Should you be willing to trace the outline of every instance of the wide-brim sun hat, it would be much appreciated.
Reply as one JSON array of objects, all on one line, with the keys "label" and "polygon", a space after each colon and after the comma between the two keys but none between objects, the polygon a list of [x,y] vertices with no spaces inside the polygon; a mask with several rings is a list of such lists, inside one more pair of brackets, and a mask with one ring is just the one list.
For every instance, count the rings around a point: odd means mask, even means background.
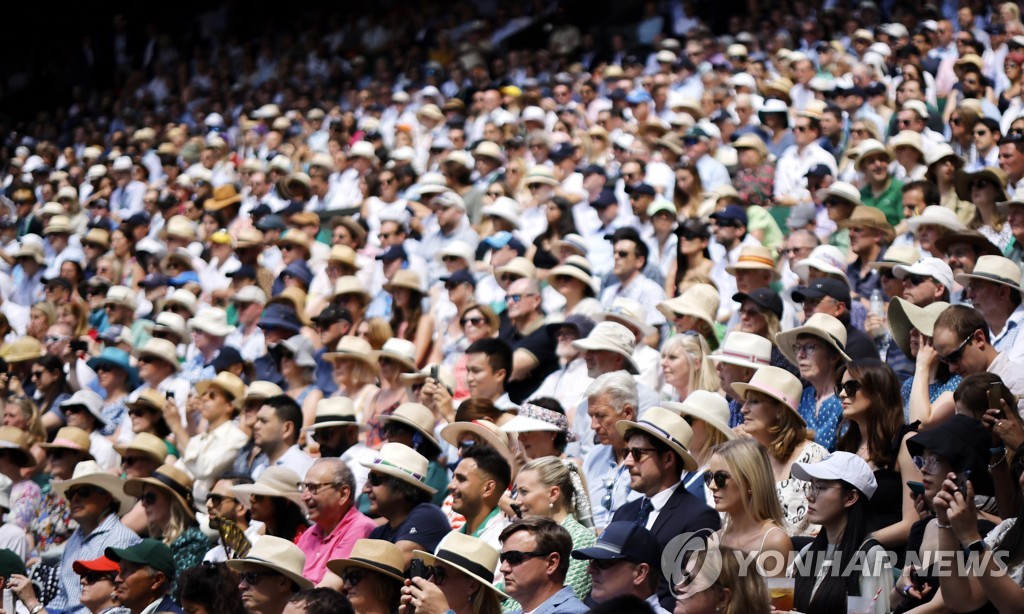
[{"label": "wide-brim sun hat", "polygon": [[857,206],[854,210],[849,218],[838,223],[839,228],[843,229],[856,228],[868,228],[882,233],[884,243],[888,245],[892,242],[895,237],[895,231],[891,224],[889,224],[885,215],[881,210],[875,207],[867,206]]},{"label": "wide-brim sun hat", "polygon": [[778,367],[768,366],[757,370],[749,382],[745,383],[736,382],[731,386],[741,400],[745,401],[749,392],[754,391],[766,395],[788,407],[804,423],[804,419],[799,415],[799,406],[803,388],[799,379],[787,370]]},{"label": "wide-brim sun hat", "polygon": [[439,561],[456,569],[498,594],[500,599],[508,599],[508,595],[497,588],[494,583],[494,570],[498,568],[499,554],[495,548],[482,539],[456,531],[452,531],[443,537],[433,554],[420,550],[413,550],[413,557],[422,559],[427,565],[434,565]]},{"label": "wide-brim sun hat", "polygon": [[972,273],[962,273],[954,276],[955,281],[965,287],[969,284],[971,279],[976,279],[1006,286],[1018,292],[1024,292],[1024,288],[1021,287],[1021,271],[1018,265],[1008,258],[996,255],[986,255],[978,258]]},{"label": "wide-brim sun hat", "polygon": [[998,190],[996,201],[998,202],[1010,200],[1006,190],[1007,182],[1007,173],[1000,168],[996,167],[985,167],[974,172],[967,172],[962,169],[958,169],[954,175],[954,183],[957,196],[960,200],[972,201],[971,187],[974,182],[979,179],[984,179],[994,184]]},{"label": "wide-brim sun hat", "polygon": [[722,362],[746,368],[755,369],[770,365],[771,359],[772,344],[770,340],[760,335],[734,330],[727,335],[719,349],[707,356],[713,362]]},{"label": "wide-brim sun hat", "polygon": [[55,480],[51,482],[53,490],[62,497],[67,499],[67,491],[77,485],[90,485],[101,489],[111,495],[118,504],[118,517],[126,514],[133,508],[136,502],[135,498],[126,494],[123,489],[124,481],[117,476],[101,468],[97,462],[91,460],[76,464],[72,479],[61,481]]},{"label": "wide-brim sun hat", "polygon": [[597,324],[587,337],[572,342],[572,346],[577,350],[590,351],[608,351],[622,356],[625,360],[626,370],[633,374],[638,374],[640,370],[633,356],[636,340],[635,335],[621,323],[606,321]]},{"label": "wide-brim sun hat", "polygon": [[921,257],[920,250],[911,244],[906,246],[892,246],[887,249],[880,260],[868,264],[871,269],[891,269],[899,265],[911,265],[918,261]]},{"label": "wide-brim sun hat", "polygon": [[332,299],[349,294],[357,295],[361,297],[364,305],[371,301],[372,297],[357,277],[349,275],[340,277],[336,282],[333,290]]},{"label": "wide-brim sun hat", "polygon": [[230,560],[226,563],[229,568],[237,572],[243,572],[254,567],[270,569],[283,575],[291,580],[302,589],[312,588],[314,583],[303,576],[303,569],[305,565],[306,556],[300,548],[288,540],[269,535],[264,535],[257,540],[244,558]]},{"label": "wide-brim sun hat", "polygon": [[230,401],[233,406],[240,409],[244,404],[246,387],[241,378],[231,372],[225,371],[220,371],[213,379],[200,381],[195,384],[195,389],[199,396],[205,395],[207,390],[212,387],[217,388],[231,397]]},{"label": "wide-brim sun hat", "polygon": [[951,146],[947,143],[938,143],[940,144],[930,146],[925,153],[925,164],[929,168],[935,164],[947,158],[953,158],[954,165],[958,169],[962,168],[965,164],[963,159],[955,153]]},{"label": "wide-brim sun hat", "polygon": [[535,432],[565,432],[569,443],[579,440],[576,434],[570,430],[567,418],[564,414],[527,402],[521,405],[516,415],[502,425],[499,429],[506,433]]},{"label": "wide-brim sun hat", "polygon": [[[971,246],[979,257],[989,255],[1001,256],[1002,252],[994,243],[981,233],[975,230],[966,230],[961,232],[946,234],[935,240],[935,247],[943,253],[946,253],[952,245],[959,243],[963,243]],[[911,264],[920,258],[918,250],[918,256],[909,262],[901,263],[902,264]],[[889,248],[884,255],[885,258],[893,248]]]},{"label": "wide-brim sun hat", "polygon": [[912,357],[910,345],[910,334],[912,329],[916,329],[923,337],[932,337],[934,332],[934,326],[939,315],[949,307],[949,303],[940,301],[932,303],[925,307],[920,307],[899,297],[894,297],[888,305],[887,316],[893,339],[906,357]]},{"label": "wide-brim sun hat", "polygon": [[953,210],[941,205],[931,205],[925,207],[923,211],[918,215],[910,218],[906,221],[908,229],[912,232],[917,232],[922,225],[930,225],[942,227],[954,232],[960,232],[968,229]]},{"label": "wide-brim sun hat", "polygon": [[791,348],[801,334],[815,337],[821,340],[831,347],[847,362],[852,360],[845,351],[845,346],[847,342],[847,332],[845,326],[836,318],[827,314],[814,313],[802,326],[778,333],[776,337],[776,345],[791,364],[798,365],[798,358]]},{"label": "wide-brim sun hat", "polygon": [[123,490],[125,494],[137,498],[143,495],[144,487],[148,485],[159,489],[170,495],[193,520],[196,513],[193,495],[193,480],[191,476],[174,465],[166,464],[155,470],[151,477],[143,478],[132,478],[124,482]]},{"label": "wide-brim sun hat", "polygon": [[405,288],[422,294],[424,292],[422,280],[419,274],[410,269],[401,269],[393,275],[391,280],[383,284],[383,289],[387,292],[393,294],[396,289],[401,288]]},{"label": "wide-brim sun hat", "polygon": [[136,350],[136,354],[138,358],[150,357],[159,359],[172,366],[175,372],[179,372],[181,368],[177,354],[177,349],[173,343],[167,340],[158,338],[150,338],[142,347]]},{"label": "wide-brim sun hat", "polygon": [[415,361],[416,351],[416,347],[413,342],[403,339],[392,337],[385,342],[381,350],[373,351],[370,355],[379,362],[380,358],[387,358],[393,360],[402,366],[406,371],[411,372],[417,371],[417,367]]},{"label": "wide-brim sun hat", "polygon": [[850,183],[838,181],[832,184],[829,187],[818,190],[816,196],[823,201],[831,197],[840,199],[859,207],[864,206],[858,189]]},{"label": "wide-brim sun hat", "polygon": [[403,552],[399,547],[390,541],[375,539],[358,539],[352,547],[349,557],[341,559],[334,559],[327,562],[327,568],[339,577],[343,575],[346,569],[354,567],[363,569],[378,573],[398,581],[404,581],[404,573],[405,561]]},{"label": "wide-brim sun hat", "polygon": [[283,498],[297,504],[305,513],[306,507],[298,488],[298,483],[304,478],[288,468],[281,466],[271,466],[266,469],[254,483],[231,486],[231,490],[237,495],[243,495],[238,498],[245,507],[249,508],[251,504],[249,497],[253,495]]},{"label": "wide-brim sun hat", "polygon": [[866,139],[857,146],[857,158],[855,164],[855,169],[862,172],[862,167],[866,158],[879,154],[885,156],[887,163],[891,163],[894,159],[892,151],[879,141],[874,139]]},{"label": "wide-brim sun hat", "polygon": [[139,452],[148,456],[160,464],[164,463],[168,454],[167,446],[164,440],[150,433],[142,432],[137,434],[131,441],[125,444],[115,444],[114,449],[123,457],[129,451]]},{"label": "wide-brim sun hat", "polygon": [[680,296],[658,303],[656,307],[670,322],[678,316],[692,316],[706,323],[713,329],[720,303],[720,296],[718,290],[709,284],[698,283],[690,287]]},{"label": "wide-brim sun hat", "polygon": [[351,335],[345,335],[339,340],[338,344],[333,352],[328,352],[323,355],[323,359],[328,361],[347,360],[355,360],[361,362],[366,365],[376,374],[379,370],[379,363],[372,355],[372,346],[364,339]]},{"label": "wide-brim sun hat", "polygon": [[578,280],[584,284],[584,292],[590,297],[596,296],[599,281],[593,277],[589,262],[585,257],[576,255],[571,255],[563,262],[549,270],[548,278],[551,280],[558,276],[566,276]]},{"label": "wide-brim sun hat", "polygon": [[378,452],[377,456],[370,462],[359,461],[361,465],[366,468],[404,481],[431,494],[435,494],[437,490],[426,484],[426,476],[428,469],[429,461],[416,451],[403,444],[390,442],[384,444]]},{"label": "wide-brim sun hat", "polygon": [[509,436],[495,423],[483,420],[453,422],[445,426],[440,432],[441,438],[458,449],[460,436],[468,433],[472,434],[477,443],[483,443],[495,449],[500,455],[504,457],[514,471],[516,466],[511,448]]},{"label": "wide-brim sun hat", "polygon": [[49,443],[45,442],[37,444],[42,448],[48,450],[55,449],[70,450],[84,454],[88,460],[93,460],[90,450],[91,443],[88,433],[82,429],[72,426],[66,426],[59,429],[53,441]]},{"label": "wide-brim sun hat", "polygon": [[636,421],[624,420],[617,421],[615,426],[617,431],[622,435],[633,429],[640,430],[668,446],[682,458],[684,471],[695,471],[699,465],[688,449],[692,440],[692,429],[683,417],[678,413],[662,407],[651,407],[646,410],[643,417]]},{"label": "wide-brim sun hat", "polygon": [[729,427],[730,413],[728,401],[722,395],[712,392],[701,390],[697,390],[690,393],[682,403],[672,402],[662,402],[664,408],[684,416],[688,416],[700,420],[721,433],[728,439],[733,439],[737,437],[736,433]]},{"label": "wide-brim sun hat", "polygon": [[378,420],[383,426],[389,422],[394,422],[404,425],[417,431],[430,442],[440,449],[440,445],[434,434],[435,417],[432,411],[424,405],[417,403],[402,403],[392,413],[379,416]]}]

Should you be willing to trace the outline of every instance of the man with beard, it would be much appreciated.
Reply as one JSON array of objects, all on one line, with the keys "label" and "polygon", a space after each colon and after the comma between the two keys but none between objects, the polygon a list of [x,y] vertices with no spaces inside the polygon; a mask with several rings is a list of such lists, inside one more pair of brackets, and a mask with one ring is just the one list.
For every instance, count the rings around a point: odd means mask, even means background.
[{"label": "man with beard", "polygon": [[452,496],[452,510],[466,518],[466,522],[459,531],[482,540],[496,548],[500,548],[499,534],[509,522],[498,506],[499,502],[512,480],[511,468],[507,460],[495,449],[485,444],[476,444],[463,450],[460,461],[453,471],[453,476],[448,488]]},{"label": "man with beard", "polygon": [[[997,246],[990,241],[978,231],[966,230],[956,233],[948,234],[941,237],[936,241],[936,246],[940,252],[945,255],[948,263],[954,275],[954,280],[963,275],[969,275],[973,272],[978,259],[987,255],[998,256],[1002,255]],[[952,304],[970,304],[966,286],[959,291],[952,293]]]},{"label": "man with beard", "polygon": [[586,316],[575,314],[567,317],[564,322],[547,325],[547,331],[551,341],[556,344],[556,355],[563,366],[548,376],[534,393],[533,398],[551,397],[559,401],[563,408],[569,408],[570,413],[568,417],[571,423],[574,415],[574,410],[583,393],[593,380],[588,373],[586,361],[583,357],[583,352],[573,346],[573,341],[587,337],[596,324]]},{"label": "man with beard", "polygon": [[[222,525],[233,523],[243,531],[250,544],[254,543],[262,534],[264,523],[257,521],[252,521],[250,511],[235,495],[231,487],[252,482],[247,478],[223,478],[216,482],[206,500],[206,508],[211,529],[219,531]],[[237,555],[235,551],[230,552],[222,537],[220,543],[209,551],[204,558],[204,562],[223,562]]]},{"label": "man with beard", "polygon": [[369,426],[359,421],[358,416],[351,399],[347,397],[333,397],[324,399],[318,402],[314,424],[306,428],[309,438],[318,444],[320,458],[338,458],[347,463],[356,481],[356,493],[361,492],[369,472],[360,462],[366,461],[370,463],[377,453],[359,440],[359,433],[369,431]]}]

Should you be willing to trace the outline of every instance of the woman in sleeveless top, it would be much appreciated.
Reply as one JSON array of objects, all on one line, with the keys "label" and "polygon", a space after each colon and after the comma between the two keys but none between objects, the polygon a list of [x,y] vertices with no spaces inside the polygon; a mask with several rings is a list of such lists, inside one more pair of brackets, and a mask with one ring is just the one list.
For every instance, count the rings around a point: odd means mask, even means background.
[{"label": "woman in sleeveless top", "polygon": [[767,450],[754,439],[732,439],[713,448],[704,479],[713,496],[715,509],[723,514],[724,520],[719,535],[722,545],[744,552],[757,555],[759,572],[771,577],[784,575],[793,544],[786,530],[781,506],[775,492],[773,476]]}]

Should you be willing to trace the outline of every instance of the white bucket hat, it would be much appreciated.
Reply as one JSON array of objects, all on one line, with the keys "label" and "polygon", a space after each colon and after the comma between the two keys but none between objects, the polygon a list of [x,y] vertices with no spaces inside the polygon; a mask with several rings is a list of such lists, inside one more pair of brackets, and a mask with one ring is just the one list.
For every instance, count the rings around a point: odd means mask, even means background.
[{"label": "white bucket hat", "polygon": [[514,200],[505,196],[495,199],[491,205],[485,206],[481,209],[482,216],[492,216],[501,218],[513,224],[516,229],[520,228],[520,205]]}]

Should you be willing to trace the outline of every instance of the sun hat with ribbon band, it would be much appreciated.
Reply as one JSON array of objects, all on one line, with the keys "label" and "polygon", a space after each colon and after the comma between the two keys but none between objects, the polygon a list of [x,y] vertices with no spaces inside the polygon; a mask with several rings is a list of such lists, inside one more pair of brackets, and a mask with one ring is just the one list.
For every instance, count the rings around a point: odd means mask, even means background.
[{"label": "sun hat with ribbon band", "polygon": [[369,431],[369,426],[360,422],[352,400],[347,397],[331,397],[320,400],[317,405],[315,418],[313,425],[304,430],[309,431],[314,431],[318,429],[345,426],[357,426],[360,432]]},{"label": "sun hat with ribbon band", "polygon": [[454,531],[449,533],[441,540],[433,554],[419,550],[413,550],[413,557],[422,559],[427,565],[434,565],[439,561],[451,566],[498,594],[503,599],[509,597],[494,585],[494,571],[498,568],[499,554],[495,548],[486,542],[476,537]]},{"label": "sun hat with ribbon band", "polygon": [[392,422],[404,425],[416,431],[440,449],[440,445],[434,434],[435,418],[433,412],[424,405],[417,403],[402,403],[390,414],[382,414],[378,419],[382,425]]},{"label": "sun hat with ribbon band", "polygon": [[142,432],[135,435],[131,442],[124,444],[115,444],[114,449],[123,457],[130,451],[138,452],[148,456],[160,464],[164,463],[169,452],[166,443],[160,438],[155,435],[146,432]]},{"label": "sun hat with ribbon band", "polygon": [[749,392],[754,391],[764,394],[786,405],[803,423],[803,419],[799,413],[799,405],[803,387],[799,379],[787,370],[771,366],[759,368],[748,383],[732,383],[733,390],[745,401]]},{"label": "sun hat with ribbon band", "polygon": [[474,420],[472,421],[459,421],[451,423],[442,428],[440,432],[441,437],[452,446],[459,447],[459,441],[464,434],[468,433],[472,435],[476,443],[483,443],[493,448],[508,461],[514,476],[516,469],[516,464],[514,460],[514,455],[511,450],[510,437],[495,423],[485,420]]},{"label": "sun hat with ribbon band", "polygon": [[123,490],[125,494],[134,497],[141,497],[146,484],[162,490],[169,494],[183,509],[191,518],[195,518],[195,502],[193,496],[193,479],[185,472],[172,464],[165,464],[160,467],[148,478],[133,478],[124,482]]},{"label": "sun hat with ribbon band", "polygon": [[670,402],[662,402],[664,408],[684,416],[688,416],[701,420],[725,435],[726,439],[733,439],[737,437],[734,431],[729,427],[730,415],[729,404],[725,397],[717,393],[701,390],[697,390],[690,393],[682,403]]},{"label": "sun hat with ribbon band", "polygon": [[298,485],[302,478],[292,470],[282,466],[269,466],[254,483],[232,486],[231,490],[237,495],[242,503],[247,508],[251,507],[250,495],[260,496],[275,497],[286,499],[296,504],[305,512],[306,508],[305,504],[298,489]]},{"label": "sun hat with ribbon band", "polygon": [[302,550],[292,542],[288,540],[269,535],[263,535],[257,540],[244,558],[230,560],[226,563],[229,568],[238,572],[243,572],[254,567],[270,569],[283,575],[291,580],[302,589],[308,589],[313,587],[313,582],[303,576],[306,557]]},{"label": "sun hat with ribbon band", "polygon": [[339,341],[334,352],[328,352],[323,355],[323,359],[330,361],[345,360],[356,360],[362,362],[367,366],[376,374],[379,370],[379,362],[372,357],[372,348],[367,340],[351,335],[344,335]]},{"label": "sun hat with ribbon band", "polygon": [[89,434],[85,431],[77,427],[70,426],[66,426],[59,429],[53,441],[49,443],[44,442],[39,444],[40,447],[49,450],[55,449],[66,450],[70,450],[84,454],[87,459],[92,460],[93,458],[90,452],[90,448],[91,444]]},{"label": "sun hat with ribbon band", "polygon": [[616,424],[616,430],[624,436],[629,430],[638,429],[666,444],[682,458],[684,471],[695,471],[698,465],[688,449],[692,440],[692,430],[683,417],[676,412],[662,407],[651,407],[644,413],[644,417],[637,421],[619,420]]},{"label": "sun hat with ribbon band", "polygon": [[845,351],[845,347],[847,340],[847,334],[845,326],[837,319],[832,316],[821,313],[815,313],[807,320],[803,326],[781,332],[776,335],[776,343],[780,350],[791,364],[798,365],[798,359],[792,348],[792,346],[800,335],[809,335],[820,339],[833,348],[847,362],[852,360]]},{"label": "sun hat with ribbon band", "polygon": [[986,255],[979,257],[971,274],[963,273],[954,276],[955,281],[965,287],[969,284],[971,279],[976,279],[1006,286],[1017,292],[1024,291],[1021,286],[1021,268],[1011,260],[1002,256],[992,255]]},{"label": "sun hat with ribbon band", "polygon": [[[887,249],[880,260],[868,264],[871,269],[891,269],[898,265],[912,265],[921,258],[920,251],[916,246],[892,246]],[[943,241],[940,238],[936,243]]]},{"label": "sun hat with ribbon band", "polygon": [[426,474],[428,469],[429,461],[424,457],[404,444],[398,443],[385,443],[378,452],[378,456],[371,462],[360,461],[361,465],[373,471],[379,472],[404,481],[428,492],[433,495],[437,490],[426,484]]},{"label": "sun hat with ribbon band", "polygon": [[727,335],[721,347],[708,356],[709,360],[716,362],[723,362],[746,368],[757,369],[761,367],[770,365],[772,345],[771,341],[759,335],[738,331],[733,331]]},{"label": "sun hat with ribbon band", "polygon": [[898,297],[894,297],[888,306],[887,315],[893,339],[907,358],[912,356],[910,344],[910,333],[915,328],[923,337],[933,337],[935,323],[940,314],[949,307],[949,303],[941,301],[934,302],[925,307],[919,307],[910,302]]},{"label": "sun hat with ribbon band", "polygon": [[326,565],[328,569],[340,577],[347,568],[355,567],[379,573],[396,580],[404,581],[404,574],[405,560],[402,550],[395,544],[386,540],[370,539],[360,539],[355,542],[348,558],[329,560]]},{"label": "sun hat with ribbon band", "polygon": [[758,245],[756,246],[746,246],[741,248],[739,255],[735,264],[726,267],[726,271],[731,275],[735,276],[738,270],[765,270],[773,272],[773,278],[778,279],[779,275],[775,267],[775,261],[771,249]]},{"label": "sun hat with ribbon band", "polygon": [[579,440],[577,435],[569,429],[568,420],[564,414],[527,402],[521,405],[516,416],[501,426],[501,430],[507,433],[513,433],[543,431],[554,432],[565,432],[569,443]]},{"label": "sun hat with ribbon band", "polygon": [[134,498],[126,494],[123,490],[124,481],[117,476],[103,469],[94,461],[85,461],[77,464],[71,479],[60,481],[55,480],[51,483],[53,490],[66,499],[68,499],[67,491],[78,485],[89,485],[97,487],[111,495],[119,505],[118,515],[122,516],[130,511],[134,506],[136,502]]}]

